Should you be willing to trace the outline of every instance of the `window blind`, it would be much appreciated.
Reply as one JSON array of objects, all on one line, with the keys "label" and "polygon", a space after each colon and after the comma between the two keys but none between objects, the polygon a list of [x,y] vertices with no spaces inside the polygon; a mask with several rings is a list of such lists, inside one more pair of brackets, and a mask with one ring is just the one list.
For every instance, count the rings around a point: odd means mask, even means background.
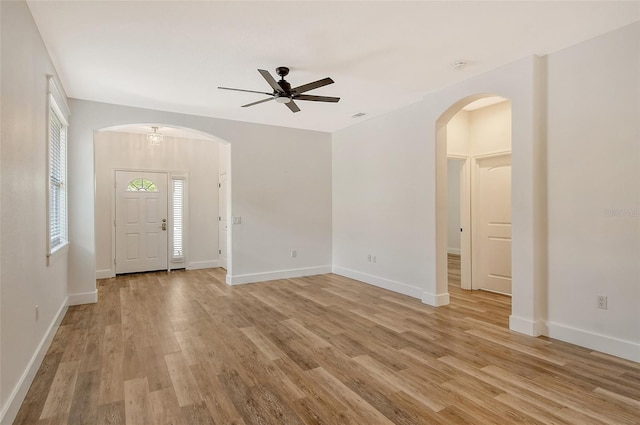
[{"label": "window blind", "polygon": [[49,214],[50,236],[50,252],[52,252],[67,242],[67,206],[65,181],[66,177],[66,127],[53,108],[50,109],[49,157]]},{"label": "window blind", "polygon": [[180,179],[172,179],[173,207],[173,252],[172,256],[174,260],[182,259],[184,254],[183,245],[184,219],[183,221],[184,201],[184,180]]}]

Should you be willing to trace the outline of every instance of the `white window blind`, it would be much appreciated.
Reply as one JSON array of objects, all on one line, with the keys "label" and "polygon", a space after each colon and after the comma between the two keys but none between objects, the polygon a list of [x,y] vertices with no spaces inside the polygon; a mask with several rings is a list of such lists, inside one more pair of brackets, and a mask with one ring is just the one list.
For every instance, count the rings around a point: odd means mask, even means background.
[{"label": "white window blind", "polygon": [[67,202],[66,177],[66,144],[67,128],[65,123],[60,117],[52,104],[49,115],[49,218],[50,254],[62,246],[66,244],[68,240],[67,223]]},{"label": "white window blind", "polygon": [[173,207],[173,249],[172,258],[175,260],[182,260],[184,255],[183,244],[184,222],[184,180],[180,179],[172,179]]}]

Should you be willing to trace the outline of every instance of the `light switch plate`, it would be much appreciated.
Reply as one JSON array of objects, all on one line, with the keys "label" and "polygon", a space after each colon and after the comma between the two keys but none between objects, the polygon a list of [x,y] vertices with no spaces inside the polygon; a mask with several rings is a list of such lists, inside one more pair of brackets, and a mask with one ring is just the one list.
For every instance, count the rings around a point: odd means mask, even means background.
[{"label": "light switch plate", "polygon": [[241,216],[233,216],[233,224],[241,224],[242,221]]}]

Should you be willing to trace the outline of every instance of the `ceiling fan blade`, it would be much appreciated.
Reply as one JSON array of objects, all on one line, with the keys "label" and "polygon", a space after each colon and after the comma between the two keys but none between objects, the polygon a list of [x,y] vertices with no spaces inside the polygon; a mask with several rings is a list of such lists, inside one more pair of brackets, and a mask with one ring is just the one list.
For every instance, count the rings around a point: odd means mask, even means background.
[{"label": "ceiling fan blade", "polygon": [[299,112],[300,110],[296,103],[292,100],[285,104],[292,112]]},{"label": "ceiling fan blade", "polygon": [[266,99],[265,99],[248,104],[244,105],[241,106],[243,107],[247,107],[262,103],[276,99],[274,98],[276,97],[271,97]]},{"label": "ceiling fan blade", "polygon": [[224,87],[218,87],[218,89],[228,90],[244,92],[257,93],[259,94],[272,95],[272,93],[263,92],[250,90],[241,89]]},{"label": "ceiling fan blade", "polygon": [[268,71],[264,70],[258,69],[258,71],[268,83],[276,92],[280,93],[284,93],[284,91],[282,88],[272,76]]},{"label": "ceiling fan blade", "polygon": [[302,94],[304,95],[298,95],[294,96],[294,99],[297,100],[313,101],[322,102],[329,102],[336,103],[341,99],[338,97],[318,96],[310,95],[306,95]]},{"label": "ceiling fan blade", "polygon": [[321,80],[320,80],[297,87],[291,90],[295,93],[299,94],[315,89],[321,87],[334,83],[334,81],[330,78],[325,78]]}]

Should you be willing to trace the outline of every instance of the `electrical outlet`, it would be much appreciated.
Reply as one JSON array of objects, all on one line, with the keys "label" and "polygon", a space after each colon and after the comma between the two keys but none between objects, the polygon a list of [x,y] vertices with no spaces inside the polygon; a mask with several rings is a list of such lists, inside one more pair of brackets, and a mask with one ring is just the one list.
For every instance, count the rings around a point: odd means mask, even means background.
[{"label": "electrical outlet", "polygon": [[296,258],[297,256],[297,251],[298,250],[294,249],[292,250],[291,251],[291,258]]},{"label": "electrical outlet", "polygon": [[367,259],[368,262],[371,262],[372,261],[372,257],[371,254],[368,254]]},{"label": "electrical outlet", "polygon": [[372,262],[375,263],[377,262],[377,259],[375,255],[373,256],[372,257]]},{"label": "electrical outlet", "polygon": [[39,319],[39,305],[36,305],[35,308],[35,320],[38,321]]},{"label": "electrical outlet", "polygon": [[598,295],[597,298],[597,308],[602,309],[607,309],[607,296],[603,295]]}]

